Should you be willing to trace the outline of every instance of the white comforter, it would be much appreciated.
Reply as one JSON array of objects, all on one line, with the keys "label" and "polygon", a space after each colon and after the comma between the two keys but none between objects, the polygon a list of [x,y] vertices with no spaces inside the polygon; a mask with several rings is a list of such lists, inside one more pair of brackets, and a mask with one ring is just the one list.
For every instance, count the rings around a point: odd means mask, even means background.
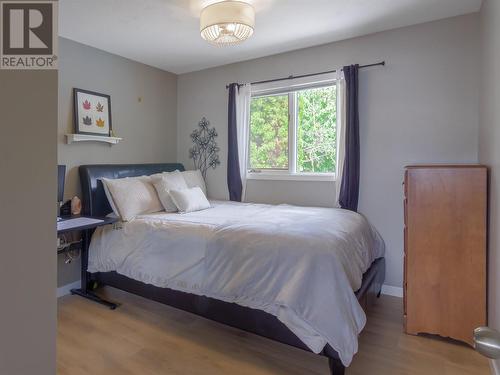
[{"label": "white comforter", "polygon": [[383,256],[384,246],[382,239],[362,215],[345,210],[277,205],[247,204],[212,201],[213,208],[187,214],[172,214],[160,213],[141,216],[130,222],[121,224],[120,228],[110,226],[99,228],[93,236],[90,248],[88,272],[115,271],[131,278],[158,286],[211,297],[265,311],[277,317],[315,353],[319,353],[328,342],[338,353],[344,365],[348,366],[357,350],[357,336],[365,325],[366,317],[353,292],[361,287],[362,275],[376,258]]}]

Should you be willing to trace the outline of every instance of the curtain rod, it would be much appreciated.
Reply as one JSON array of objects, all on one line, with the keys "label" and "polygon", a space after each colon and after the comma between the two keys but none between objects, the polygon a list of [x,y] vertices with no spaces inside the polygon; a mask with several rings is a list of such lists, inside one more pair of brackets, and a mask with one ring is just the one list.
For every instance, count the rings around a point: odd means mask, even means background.
[{"label": "curtain rod", "polygon": [[[291,75],[287,77],[280,78],[267,80],[253,82],[251,83],[252,85],[266,83],[275,82],[293,79],[302,78],[331,73],[334,73],[338,70],[332,70],[328,71],[313,73],[295,76]],[[385,61],[381,61],[381,62],[359,66],[359,68],[366,68],[376,66],[385,66]],[[226,85],[226,89],[229,88],[229,85]],[[238,87],[239,86],[243,85],[238,83]]]}]

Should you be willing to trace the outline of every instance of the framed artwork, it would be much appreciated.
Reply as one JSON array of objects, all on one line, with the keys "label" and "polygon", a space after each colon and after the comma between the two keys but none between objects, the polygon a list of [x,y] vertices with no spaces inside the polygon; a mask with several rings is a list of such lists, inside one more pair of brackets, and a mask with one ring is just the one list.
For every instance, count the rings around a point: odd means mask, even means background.
[{"label": "framed artwork", "polygon": [[111,106],[111,100],[109,95],[99,93],[81,89],[75,88],[73,90],[74,102],[74,115],[75,133],[106,136],[112,136]]}]

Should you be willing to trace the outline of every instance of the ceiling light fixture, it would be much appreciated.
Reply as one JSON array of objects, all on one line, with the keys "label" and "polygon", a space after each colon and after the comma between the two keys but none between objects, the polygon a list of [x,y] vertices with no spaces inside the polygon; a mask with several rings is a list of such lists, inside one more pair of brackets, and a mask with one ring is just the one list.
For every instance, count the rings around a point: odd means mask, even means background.
[{"label": "ceiling light fixture", "polygon": [[254,8],[250,4],[240,1],[223,1],[207,6],[201,11],[200,22],[200,29],[201,37],[212,44],[219,45],[231,45],[240,43],[247,39],[253,34],[255,22],[255,13]]}]

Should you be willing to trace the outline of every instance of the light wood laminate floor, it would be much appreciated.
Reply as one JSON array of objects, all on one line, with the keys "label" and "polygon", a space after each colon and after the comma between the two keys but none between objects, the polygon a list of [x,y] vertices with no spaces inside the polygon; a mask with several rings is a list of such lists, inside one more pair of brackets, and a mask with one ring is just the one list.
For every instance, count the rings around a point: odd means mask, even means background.
[{"label": "light wood laminate floor", "polygon": [[[132,374],[143,375],[251,375],[329,375],[327,362],[325,358],[207,320],[203,318],[111,288],[105,288],[104,293],[109,298],[123,304],[115,311],[76,296],[66,296],[59,299],[58,308],[58,341],[57,366],[59,375],[128,375]],[[472,375],[489,374],[488,361],[468,347],[435,338],[410,336],[403,334],[401,299],[383,295],[370,310],[367,325],[360,338],[360,349],[348,371],[347,375],[362,374],[407,374]]]}]

